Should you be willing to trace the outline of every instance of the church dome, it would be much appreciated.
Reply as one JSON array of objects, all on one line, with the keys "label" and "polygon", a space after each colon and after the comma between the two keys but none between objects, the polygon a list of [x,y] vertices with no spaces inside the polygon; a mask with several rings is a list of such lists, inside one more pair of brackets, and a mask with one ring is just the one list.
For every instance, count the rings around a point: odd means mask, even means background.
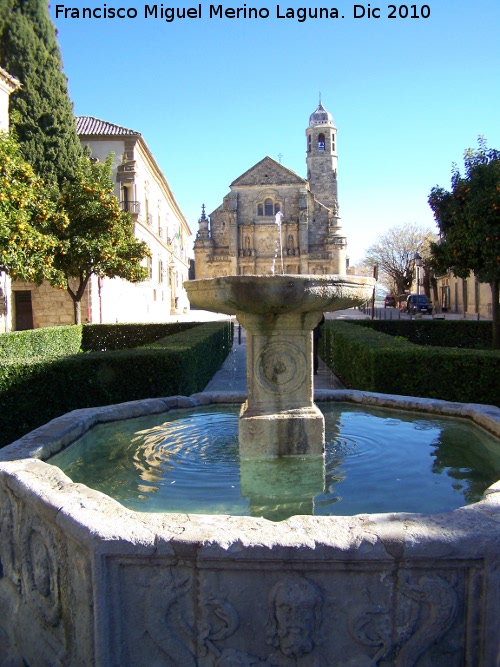
[{"label": "church dome", "polygon": [[318,107],[310,117],[309,120],[309,126],[329,125],[333,125],[333,116],[325,109],[320,100]]}]

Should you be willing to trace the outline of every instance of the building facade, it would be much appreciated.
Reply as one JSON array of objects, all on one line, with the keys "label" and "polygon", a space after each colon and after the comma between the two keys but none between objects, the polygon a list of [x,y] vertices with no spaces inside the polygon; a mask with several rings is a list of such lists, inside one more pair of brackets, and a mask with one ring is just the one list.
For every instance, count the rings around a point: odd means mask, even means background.
[{"label": "building facade", "polygon": [[[0,132],[8,133],[9,127],[9,99],[11,94],[20,86],[20,82],[0,67]],[[0,333],[4,333],[12,329],[11,285],[11,281],[10,277],[7,273],[0,271]]]},{"label": "building facade", "polygon": [[460,278],[451,273],[437,277],[437,285],[438,307],[442,312],[450,312],[460,314],[466,317],[492,319],[492,295],[490,285],[486,283],[482,283],[478,281],[472,272],[467,279]]},{"label": "building facade", "polygon": [[[77,131],[82,145],[90,148],[92,158],[103,161],[113,152],[112,177],[115,183],[115,193],[123,210],[131,213],[135,236],[149,245],[152,257],[147,260],[148,280],[134,284],[118,278],[111,279],[92,276],[81,304],[82,322],[105,323],[128,322],[151,322],[168,321],[188,309],[189,303],[183,285],[189,274],[188,242],[191,231],[177,203],[166,179],[142,136],[139,132],[88,116],[76,117]],[[15,292],[15,328],[34,328],[74,323],[73,301],[65,291],[54,289],[45,283],[38,287],[29,283],[16,282],[12,285]]]},{"label": "building facade", "polygon": [[316,110],[311,114],[306,132],[306,148],[307,180],[270,157],[265,157],[231,183],[230,190],[219,207],[207,217],[203,207],[194,247],[196,278],[208,278],[226,275],[241,275],[279,273],[300,274],[346,274],[346,239],[342,232],[339,215],[337,188],[337,131],[332,116],[320,102]]}]

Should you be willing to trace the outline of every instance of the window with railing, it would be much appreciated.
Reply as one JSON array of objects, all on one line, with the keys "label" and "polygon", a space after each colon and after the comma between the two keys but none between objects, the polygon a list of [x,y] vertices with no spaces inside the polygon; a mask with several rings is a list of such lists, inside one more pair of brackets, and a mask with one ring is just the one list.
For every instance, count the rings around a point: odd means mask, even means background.
[{"label": "window with railing", "polygon": [[139,214],[141,209],[140,202],[136,201],[125,200],[120,203],[121,209],[124,212],[128,212],[134,214]]}]

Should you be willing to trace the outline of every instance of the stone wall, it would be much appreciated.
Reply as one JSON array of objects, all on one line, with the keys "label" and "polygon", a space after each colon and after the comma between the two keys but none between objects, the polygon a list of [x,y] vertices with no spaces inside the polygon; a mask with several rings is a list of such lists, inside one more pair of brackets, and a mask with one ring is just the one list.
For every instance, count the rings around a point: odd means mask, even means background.
[{"label": "stone wall", "polygon": [[[28,282],[16,281],[12,283],[12,298],[13,320],[14,324],[16,320],[15,305],[15,291],[30,291],[31,295],[33,315],[33,327],[37,328],[73,324],[75,323],[73,301],[67,292],[64,290],[51,287],[49,283],[45,281],[39,286]],[[81,320],[84,324],[88,319],[91,305],[87,291],[81,301]]]},{"label": "stone wall", "polygon": [[[142,514],[127,510],[106,496],[69,480],[61,471],[35,457],[44,457],[71,442],[95,423],[195,406],[216,399],[215,395],[151,400],[74,412],[47,425],[0,451],[0,665],[139,667],[148,666],[217,667],[289,665],[308,667],[345,667],[437,665],[480,667],[498,665],[500,604],[500,483],[489,488],[482,502],[441,515],[388,514],[329,517],[296,516],[278,523],[259,518],[170,514]],[[335,392],[338,398],[382,404],[385,397],[357,392]],[[480,407],[449,404],[456,415],[465,416]],[[482,417],[500,420],[500,410],[484,406]],[[422,399],[411,399],[412,409],[425,409]],[[425,404],[437,410],[446,402],[429,401]],[[228,403],[228,394],[218,398]]]}]

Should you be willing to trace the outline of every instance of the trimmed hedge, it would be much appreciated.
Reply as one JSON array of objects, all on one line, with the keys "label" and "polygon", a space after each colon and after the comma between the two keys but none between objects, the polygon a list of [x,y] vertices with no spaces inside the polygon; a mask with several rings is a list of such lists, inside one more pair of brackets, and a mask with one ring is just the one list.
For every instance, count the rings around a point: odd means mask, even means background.
[{"label": "trimmed hedge", "polygon": [[43,328],[0,334],[0,358],[2,362],[13,359],[49,358],[76,354],[80,351],[103,351],[134,348],[149,343],[166,336],[184,331],[197,325],[196,321],[187,323],[119,324],[102,324],[70,325]]},{"label": "trimmed hedge", "polygon": [[320,341],[320,355],[347,387],[361,390],[440,399],[452,401],[500,405],[500,351],[474,350],[416,345],[400,337],[390,336],[358,324],[339,321],[328,321],[323,328],[323,335]]},{"label": "trimmed hedge", "polygon": [[230,350],[232,342],[232,327],[223,322],[208,322],[158,340],[146,347],[106,352],[92,352],[53,359],[36,359],[29,361],[9,361],[0,368],[0,411],[2,418],[0,446],[4,446],[33,429],[71,410],[147,398],[177,395],[188,395],[202,390],[220,367]]},{"label": "trimmed hedge", "polygon": [[451,347],[473,349],[491,349],[492,341],[492,321],[462,320],[441,320],[437,319],[427,320],[421,320],[352,320],[356,325],[371,328],[377,331],[393,336],[400,336],[415,344],[445,347]]},{"label": "trimmed hedge", "polygon": [[82,351],[106,351],[133,348],[148,344],[160,338],[181,332],[196,326],[197,322],[187,323],[151,323],[143,324],[139,323],[125,324],[87,324],[83,326],[81,345]]},{"label": "trimmed hedge", "polygon": [[82,335],[82,325],[67,325],[6,333],[0,335],[0,358],[2,362],[14,359],[28,359],[64,356],[78,353],[81,347]]}]

